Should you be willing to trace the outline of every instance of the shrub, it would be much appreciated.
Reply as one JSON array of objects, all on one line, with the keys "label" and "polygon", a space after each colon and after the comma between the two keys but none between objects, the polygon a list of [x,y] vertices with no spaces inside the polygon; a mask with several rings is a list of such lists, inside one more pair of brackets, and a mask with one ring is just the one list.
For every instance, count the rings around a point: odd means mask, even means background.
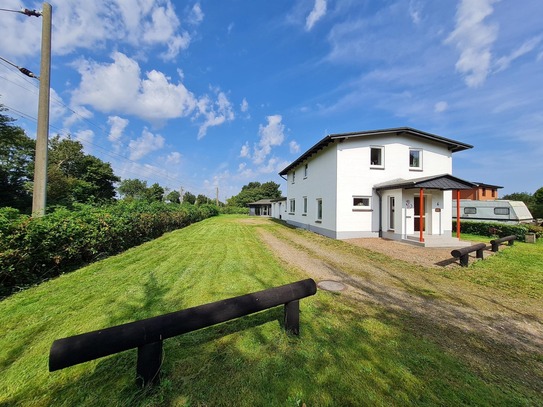
[{"label": "shrub", "polygon": [[[514,224],[495,222],[485,222],[463,221],[461,223],[461,232],[483,236],[496,237],[494,236],[503,237],[511,235],[516,235],[518,241],[524,241],[526,233],[536,233],[538,237],[543,236],[543,227],[539,227],[534,225],[524,224]],[[456,221],[453,221],[453,231],[456,231]]]},{"label": "shrub", "polygon": [[247,207],[229,206],[225,206],[220,208],[220,213],[223,214],[249,214],[249,208]]},{"label": "shrub", "polygon": [[166,232],[185,227],[190,224],[218,214],[218,209],[213,205],[203,205],[199,206],[170,204],[159,202],[148,203],[140,201],[120,202],[113,205],[98,207],[76,203],[71,211],[63,207],[54,207],[48,215],[38,218],[22,215],[13,208],[0,208],[0,297],[8,294],[16,288],[34,284],[74,269],[102,257],[112,255],[160,236]]}]

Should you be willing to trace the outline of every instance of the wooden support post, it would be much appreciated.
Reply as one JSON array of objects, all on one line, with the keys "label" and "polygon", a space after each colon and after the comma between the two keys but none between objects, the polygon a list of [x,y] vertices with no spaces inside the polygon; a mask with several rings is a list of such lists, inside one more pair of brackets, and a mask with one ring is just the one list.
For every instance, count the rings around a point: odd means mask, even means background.
[{"label": "wooden support post", "polygon": [[162,341],[157,341],[138,347],[137,366],[136,382],[139,387],[143,387],[157,385],[160,383],[160,370],[162,363]]},{"label": "wooden support post", "polygon": [[465,254],[460,257],[460,265],[463,267],[467,267],[469,263],[469,254]]},{"label": "wooden support post", "polygon": [[457,214],[456,219],[457,219],[456,230],[456,235],[458,239],[460,239],[461,233],[460,222],[461,224],[460,217],[460,190],[456,190],[456,198],[457,206],[456,210]]},{"label": "wooden support post", "polygon": [[480,259],[484,259],[484,255],[483,254],[484,248],[483,248],[476,250],[476,258]]},{"label": "wooden support post", "polygon": [[419,214],[420,212],[419,227],[420,231],[419,232],[419,240],[420,242],[424,242],[424,236],[423,238],[424,228],[424,220],[425,222],[424,215],[424,206],[425,208],[424,201],[424,188],[420,188],[420,201]]},{"label": "wooden support post", "polygon": [[284,326],[286,331],[291,333],[295,335],[299,335],[299,300],[295,300],[284,304]]}]

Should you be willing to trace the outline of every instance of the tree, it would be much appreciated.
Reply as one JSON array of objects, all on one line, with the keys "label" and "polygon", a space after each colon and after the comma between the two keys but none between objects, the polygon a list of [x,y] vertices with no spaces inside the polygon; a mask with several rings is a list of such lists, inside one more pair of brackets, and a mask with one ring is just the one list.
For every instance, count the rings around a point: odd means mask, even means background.
[{"label": "tree", "polygon": [[68,206],[76,202],[101,202],[111,200],[115,197],[115,191],[114,184],[120,180],[113,172],[110,164],[102,161],[94,156],[85,154],[81,143],[70,138],[61,139],[58,135],[50,140],[49,146],[47,194],[48,205],[59,205]]},{"label": "tree", "polygon": [[251,182],[248,184],[243,186],[239,194],[228,199],[227,205],[230,206],[246,207],[248,203],[254,202],[263,199],[272,199],[281,197],[280,185],[271,181],[263,184],[259,182]]},{"label": "tree", "polygon": [[173,190],[166,195],[165,200],[171,203],[180,203],[180,199],[181,197],[180,193],[176,190]]},{"label": "tree", "polygon": [[[31,210],[32,198],[26,185],[33,179],[33,160],[35,153],[35,142],[25,134],[24,130],[19,127],[12,125],[13,119],[0,113],[0,207],[8,206],[27,212]],[[0,106],[0,112],[7,110],[1,104]]]},{"label": "tree", "polygon": [[164,188],[159,185],[158,183],[154,183],[148,188],[147,189],[145,193],[145,196],[148,201],[162,201],[165,192]]},{"label": "tree", "polygon": [[183,203],[195,204],[196,200],[196,196],[188,191],[184,193],[183,198]]},{"label": "tree", "polygon": [[531,210],[533,217],[538,219],[543,218],[543,187],[540,188],[534,192],[533,197],[534,201],[533,208]]},{"label": "tree", "polygon": [[534,200],[534,199],[533,195],[527,192],[523,192],[519,193],[514,193],[505,195],[500,199],[516,201],[520,201],[524,202],[527,206],[532,204]]},{"label": "tree", "polygon": [[209,198],[206,196],[202,194],[199,194],[196,199],[195,203],[196,205],[200,205],[204,204],[209,203]]},{"label": "tree", "polygon": [[119,193],[123,198],[134,199],[145,199],[146,195],[147,187],[147,182],[137,179],[126,179],[121,181],[117,189]]}]

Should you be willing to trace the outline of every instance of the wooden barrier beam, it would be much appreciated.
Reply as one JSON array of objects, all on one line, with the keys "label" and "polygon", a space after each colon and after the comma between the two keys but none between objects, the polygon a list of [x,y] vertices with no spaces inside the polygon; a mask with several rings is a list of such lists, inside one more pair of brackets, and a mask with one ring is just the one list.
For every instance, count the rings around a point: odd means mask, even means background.
[{"label": "wooden barrier beam", "polygon": [[494,239],[490,241],[492,247],[491,251],[496,252],[499,250],[499,246],[501,243],[508,242],[508,245],[511,246],[514,244],[514,240],[516,240],[516,235],[509,235],[511,236],[501,237],[503,238]]},{"label": "wooden barrier beam", "polygon": [[52,344],[49,357],[49,371],[54,371],[134,348],[138,348],[138,360],[137,373],[144,384],[156,383],[162,359],[162,341],[166,339],[284,304],[285,329],[295,334],[299,334],[299,300],[315,294],[318,289],[313,278],[241,296],[206,304],[159,316],[82,334],[56,340]]},{"label": "wooden barrier beam", "polygon": [[452,250],[451,253],[452,256],[459,259],[460,265],[464,267],[468,265],[469,261],[469,253],[476,252],[476,258],[484,259],[483,252],[486,248],[486,244],[482,243],[477,244],[470,246]]}]

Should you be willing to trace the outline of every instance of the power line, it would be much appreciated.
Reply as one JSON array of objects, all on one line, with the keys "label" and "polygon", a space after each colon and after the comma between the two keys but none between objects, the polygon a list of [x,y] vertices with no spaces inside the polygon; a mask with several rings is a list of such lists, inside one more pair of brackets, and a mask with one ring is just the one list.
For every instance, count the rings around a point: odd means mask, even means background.
[{"label": "power line", "polygon": [[26,9],[28,8],[23,8],[19,10],[15,10],[9,9],[0,8],[0,11],[12,12],[17,13],[23,14],[30,17],[31,16],[39,17],[42,16],[42,12],[34,9],[35,10]]},{"label": "power line", "polygon": [[1,60],[10,65],[18,69],[20,72],[29,77],[35,78],[35,79],[39,80],[39,77],[37,76],[27,68],[21,67],[4,58],[0,56],[0,60]]}]

